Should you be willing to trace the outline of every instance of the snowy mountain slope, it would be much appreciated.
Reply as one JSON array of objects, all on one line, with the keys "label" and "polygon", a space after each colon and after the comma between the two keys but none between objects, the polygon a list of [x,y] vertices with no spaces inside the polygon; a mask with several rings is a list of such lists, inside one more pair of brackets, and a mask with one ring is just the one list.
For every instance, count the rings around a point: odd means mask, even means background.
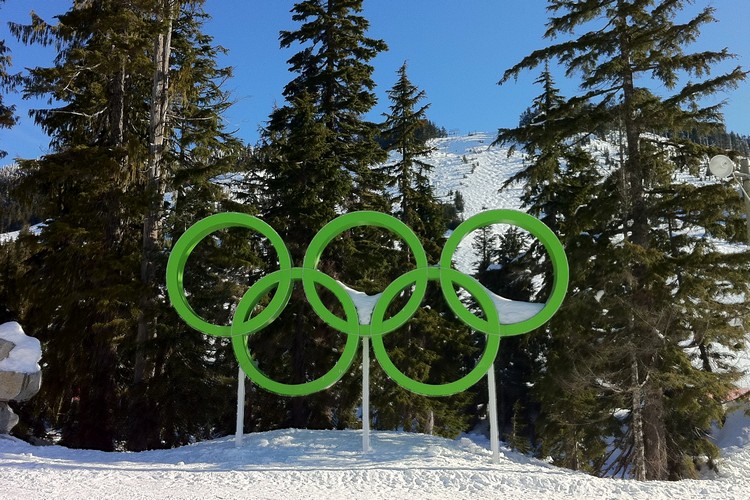
[{"label": "snowy mountain slope", "polygon": [[[491,133],[477,133],[472,135],[443,138],[434,140],[433,145],[438,149],[431,156],[428,162],[434,167],[431,177],[436,194],[440,199],[451,200],[449,193],[461,192],[465,204],[464,216],[467,218],[486,209],[520,209],[521,185],[513,186],[500,192],[500,188],[504,182],[523,167],[523,156],[517,152],[508,157],[508,148],[490,147],[494,137]],[[457,250],[454,258],[458,269],[466,273],[474,273],[470,238],[466,238]]]},{"label": "snowy mountain slope", "polygon": [[[53,447],[35,447],[11,438],[0,439],[0,498],[173,498],[177,499],[238,498],[269,499],[324,498],[329,500],[359,498],[376,499],[474,499],[478,498],[563,499],[633,498],[638,499],[744,499],[750,495],[750,455],[744,447],[728,457],[719,477],[711,480],[648,483],[598,478],[562,469],[503,449],[499,463],[493,463],[485,443],[463,438],[453,441],[435,437],[408,433],[377,432],[373,436],[373,453],[362,455],[360,431],[327,431],[282,430],[246,435],[241,448],[236,448],[229,437],[175,449],[134,453],[109,453]],[[750,431],[750,418],[738,419],[735,434]]]},{"label": "snowy mountain slope", "polygon": [[438,150],[431,155],[429,162],[435,167],[431,176],[437,196],[444,196],[451,191],[460,191],[464,196],[467,215],[472,215],[486,208],[499,208],[520,209],[521,186],[498,192],[503,182],[523,167],[523,156],[517,152],[508,157],[508,148],[489,147],[495,137],[490,133],[478,133],[468,136],[448,137],[434,140],[433,144]]},{"label": "snowy mountain slope", "polygon": [[[488,133],[477,133],[469,136],[459,136],[437,139],[433,143],[437,150],[428,161],[434,168],[431,177],[438,196],[446,200],[451,192],[460,191],[465,201],[464,217],[467,218],[485,209],[505,208],[522,210],[521,205],[522,185],[518,184],[498,192],[503,183],[523,167],[523,155],[517,151],[509,156],[507,148],[489,147],[496,135]],[[750,388],[750,333],[746,339],[747,350],[728,354],[735,360],[726,362],[745,374],[737,383],[740,387]],[[463,272],[472,274],[475,270],[470,238],[466,238],[455,253],[455,265]],[[616,158],[619,153],[613,144],[603,140],[594,139],[588,147],[591,153],[604,167],[606,158]],[[673,181],[698,186],[718,182],[713,176],[696,176],[683,172],[677,172]],[[720,251],[727,253],[739,252],[745,246],[720,242],[715,242]]]}]

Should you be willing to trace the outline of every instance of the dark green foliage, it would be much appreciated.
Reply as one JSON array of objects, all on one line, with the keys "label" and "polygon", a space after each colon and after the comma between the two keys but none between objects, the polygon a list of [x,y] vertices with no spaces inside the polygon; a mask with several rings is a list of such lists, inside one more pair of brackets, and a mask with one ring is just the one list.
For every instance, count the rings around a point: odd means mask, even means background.
[{"label": "dark green foliage", "polygon": [[526,431],[525,419],[522,417],[523,407],[520,400],[516,400],[513,406],[513,411],[511,421],[511,430],[509,434],[506,434],[505,439],[511,449],[524,453],[528,453],[531,449],[528,439],[525,435]]},{"label": "dark green foliage", "polygon": [[[377,126],[363,117],[376,103],[370,60],[386,48],[384,42],[366,37],[369,22],[360,15],[362,0],[300,1],[292,8],[293,20],[299,23],[297,30],[281,32],[281,48],[299,47],[299,51],[289,59],[289,70],[296,75],[284,89],[285,105],[273,111],[262,135],[262,142],[252,161],[264,172],[261,208],[263,218],[281,234],[298,267],[313,236],[340,212],[361,209],[387,210],[387,204],[382,195],[383,177],[371,167],[386,157],[376,140]],[[331,367],[339,355],[343,337],[321,322],[305,303],[301,287],[297,287],[284,313],[268,328],[251,339],[251,347],[260,359],[281,359],[280,368],[269,373],[280,379],[298,383],[315,378]],[[354,369],[330,390],[307,397],[281,398],[267,394],[253,393],[249,419],[257,430],[279,425],[315,428],[345,427],[356,423],[355,407],[359,400],[359,383]],[[369,293],[385,287],[393,252],[392,237],[375,230],[349,230],[330,244],[319,265],[324,272],[349,285]],[[323,292],[324,301],[335,311],[339,305]],[[267,262],[267,269],[275,269],[275,262]],[[384,261],[381,267],[372,264]]]},{"label": "dark green foliage", "polygon": [[[55,27],[34,16],[31,25],[11,27],[22,41],[54,44],[60,52],[54,68],[32,68],[24,82],[25,95],[51,98],[55,107],[33,110],[35,120],[51,138],[52,153],[37,160],[22,160],[19,196],[39,196],[39,211],[48,220],[39,237],[28,235],[20,238],[25,251],[22,280],[34,284],[22,295],[22,321],[27,332],[42,340],[45,354],[45,385],[33,402],[35,418],[62,431],[63,442],[71,446],[112,450],[116,445],[135,450],[171,446],[229,431],[235,370],[226,341],[208,341],[182,324],[165,300],[162,281],[143,282],[142,265],[156,276],[163,277],[169,243],[199,217],[222,208],[223,190],[211,180],[232,168],[241,145],[223,130],[220,114],[229,103],[219,84],[230,72],[215,65],[218,50],[200,30],[204,15],[198,2],[176,3],[173,24],[163,22],[162,1],[144,0],[128,3],[100,0],[76,5],[60,16]],[[148,142],[154,80],[154,40],[164,29],[172,32],[169,111],[165,146],[159,167],[159,185],[154,190],[145,174],[152,152]],[[238,271],[245,261],[238,260],[220,277],[213,267],[187,271],[196,303],[209,300],[219,304],[236,302],[247,279]],[[159,229],[155,248],[145,257],[143,241],[144,218],[153,216]],[[209,321],[227,322],[228,311],[197,307]],[[145,317],[151,327],[143,342],[136,339],[137,323]],[[209,262],[223,261],[208,250],[199,252]],[[227,238],[222,252],[240,245]],[[138,359],[143,361],[142,377],[136,377]],[[172,193],[167,202],[162,198],[165,188]]]},{"label": "dark green foliage", "polygon": [[[443,127],[439,126],[431,120],[427,119],[421,122],[417,127],[415,131],[415,137],[423,143],[429,141],[430,139],[443,138],[448,136],[447,130]],[[377,136],[378,142],[382,148],[387,150],[391,148],[392,144],[390,141],[393,139],[386,136],[382,134]]]},{"label": "dark green foliage", "polygon": [[39,223],[41,220],[41,214],[38,207],[39,203],[38,196],[31,192],[29,199],[22,199],[17,195],[16,191],[21,179],[21,172],[16,164],[0,168],[0,234],[19,230],[27,226]]},{"label": "dark green foliage", "polygon": [[443,202],[441,203],[443,210],[443,216],[447,229],[454,230],[463,221],[464,203],[463,197],[459,191],[455,191],[455,196],[452,192],[448,195],[454,195],[454,199],[450,202]]},{"label": "dark green foliage", "polygon": [[[11,65],[11,60],[10,51],[6,45],[4,40],[0,40],[0,129],[12,127],[16,123],[17,117],[14,115],[15,107],[4,104],[4,93],[13,89],[19,82],[19,76],[9,73],[8,69]],[[4,158],[8,153],[0,148],[0,159]],[[0,0],[0,6],[5,1]]]},{"label": "dark green foliage", "polygon": [[[713,18],[709,7],[684,24],[675,20],[688,2],[608,0],[601,2],[570,2],[551,0],[547,37],[561,39],[549,47],[534,52],[504,74],[502,82],[554,58],[565,68],[568,76],[581,76],[581,94],[567,100],[557,94],[547,69],[539,81],[546,88],[517,129],[499,131],[500,142],[518,141],[530,157],[529,166],[515,178],[529,182],[523,202],[561,234],[571,264],[571,295],[549,326],[545,369],[536,385],[542,406],[541,429],[544,446],[560,464],[600,472],[631,474],[638,479],[663,479],[693,476],[693,454],[715,456],[717,449],[707,438],[708,423],[722,418],[720,399],[732,386],[733,375],[711,353],[735,349],[742,337],[740,305],[726,299],[732,294],[746,294],[747,253],[721,254],[716,243],[725,239],[737,241],[742,238],[738,198],[724,186],[692,186],[677,182],[675,172],[697,172],[711,149],[690,141],[691,135],[720,130],[720,105],[697,106],[717,92],[735,86],[746,74],[739,68],[722,75],[710,75],[713,65],[731,56],[727,51],[687,53],[684,49]],[[578,146],[584,138],[604,134],[621,149],[608,168],[595,167]],[[605,453],[604,441],[610,436],[614,438],[609,458]],[[652,81],[662,96],[646,87]],[[683,85],[683,74],[695,81]],[[601,469],[606,461],[612,465],[606,472]]]}]

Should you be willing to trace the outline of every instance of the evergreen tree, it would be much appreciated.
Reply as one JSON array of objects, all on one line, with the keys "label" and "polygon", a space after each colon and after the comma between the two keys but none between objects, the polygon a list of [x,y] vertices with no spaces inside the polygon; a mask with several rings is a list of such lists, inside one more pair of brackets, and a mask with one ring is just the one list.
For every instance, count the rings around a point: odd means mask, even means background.
[{"label": "evergreen tree", "polygon": [[[596,166],[590,156],[581,147],[576,137],[571,136],[570,124],[576,114],[582,112],[583,106],[579,110],[576,101],[569,107],[557,88],[549,67],[549,62],[545,60],[545,67],[535,83],[542,86],[542,93],[533,100],[532,105],[526,112],[518,128],[512,129],[500,129],[494,145],[510,145],[509,154],[513,153],[519,144],[526,157],[525,167],[504,183],[503,189],[518,182],[523,182],[524,190],[520,200],[530,213],[539,218],[555,231],[561,230],[562,217],[558,214],[567,213],[585,203],[590,193],[582,193],[580,189],[588,183],[595,185],[599,178]],[[572,181],[576,185],[568,186]]]},{"label": "evergreen tree", "polygon": [[[443,206],[435,197],[428,175],[432,168],[424,159],[434,149],[421,137],[420,129],[426,121],[426,111],[430,105],[421,105],[426,94],[408,80],[405,62],[398,71],[398,81],[388,92],[391,103],[383,128],[382,136],[397,157],[382,168],[390,190],[394,216],[413,229],[426,249],[430,261],[437,261],[444,242],[446,223]],[[475,362],[476,341],[465,326],[453,319],[438,288],[430,286],[421,310],[402,328],[389,334],[384,340],[394,364],[410,377],[427,383],[442,383],[460,378],[462,371]],[[376,428],[385,429],[401,428],[407,430],[454,436],[465,429],[469,416],[470,394],[460,394],[443,398],[430,398],[410,393],[392,383],[377,383],[373,401]],[[402,274],[414,266],[407,248],[398,255],[398,267]],[[384,377],[380,370],[375,370],[375,377]]]},{"label": "evergreen tree", "polygon": [[[295,97],[307,94],[313,98],[320,123],[324,124],[330,133],[331,153],[339,164],[340,176],[347,172],[352,179],[344,192],[347,209],[383,208],[378,200],[382,185],[371,167],[385,159],[384,153],[375,140],[377,125],[362,118],[376,103],[372,73],[374,69],[369,63],[378,53],[388,49],[383,41],[366,37],[369,21],[362,16],[362,0],[304,0],[294,5],[292,19],[302,24],[296,31],[282,31],[280,38],[281,48],[287,48],[298,44],[306,47],[289,59],[290,70],[298,75],[284,87],[283,95],[289,101]],[[278,131],[289,108],[283,107],[273,113],[270,128]]]},{"label": "evergreen tree", "polygon": [[[142,397],[141,402],[131,395],[131,412],[151,420],[151,426],[141,425],[138,418],[131,418],[131,448],[150,448],[183,444],[194,438],[213,436],[218,429],[231,430],[236,364],[228,339],[207,339],[186,327],[163,297],[162,285],[166,264],[165,248],[196,221],[216,211],[252,211],[254,207],[246,207],[227,198],[223,178],[237,171],[237,160],[243,148],[240,142],[225,130],[222,115],[232,103],[222,85],[231,75],[231,68],[217,67],[217,58],[225,50],[214,45],[213,39],[201,31],[207,16],[199,3],[186,3],[173,11],[160,13],[162,26],[172,30],[168,40],[157,38],[172,69],[162,81],[163,89],[161,119],[151,105],[150,135],[153,140],[162,134],[162,139],[150,141],[149,174],[151,204],[145,217],[141,264],[141,279],[149,288],[140,318],[134,368],[134,393]],[[220,232],[221,244],[200,244],[185,275],[192,302],[203,317],[226,325],[232,321],[225,303],[238,303],[252,271],[258,266],[257,245],[247,244],[247,234],[238,230]],[[193,409],[199,402],[212,408],[197,415]],[[171,193],[171,203],[162,209],[165,190]],[[159,58],[155,56],[154,60],[158,74]],[[159,94],[152,91],[152,103]],[[143,367],[136,366],[140,358]]]},{"label": "evergreen tree", "polygon": [[[387,204],[382,195],[382,177],[371,167],[386,157],[375,139],[377,126],[363,117],[376,103],[370,60],[386,48],[384,42],[366,37],[369,22],[360,15],[362,0],[307,0],[296,3],[292,10],[293,20],[299,23],[297,30],[281,32],[281,48],[300,46],[300,50],[289,59],[289,68],[296,76],[284,89],[285,104],[272,112],[256,156],[258,169],[265,172],[262,216],[279,232],[290,250],[295,265],[301,265],[303,255],[314,235],[341,211],[364,209],[386,210]],[[296,286],[290,304],[271,326],[250,339],[251,347],[260,359],[281,359],[276,367],[268,367],[269,373],[277,379],[297,383],[315,378],[332,365],[343,344],[343,337],[321,322],[306,304],[300,286]],[[391,235],[367,228],[349,231],[333,242],[323,256],[320,267],[324,272],[353,287],[369,293],[383,289],[387,283],[387,266],[373,267],[372,262],[393,253]],[[257,399],[260,406],[271,397],[277,410],[275,425],[322,428],[351,426],[356,422],[355,408],[360,396],[356,370],[352,370],[341,382],[329,390],[306,397],[286,399],[265,394]],[[265,412],[269,422],[272,417],[267,403],[251,413]],[[335,301],[324,297],[332,309],[338,307]]]},{"label": "evergreen tree", "polygon": [[[54,68],[32,68],[24,84],[26,96],[49,97],[56,107],[33,111],[35,120],[51,138],[52,153],[39,159],[20,162],[25,177],[20,191],[43,193],[42,213],[49,219],[40,236],[23,238],[30,254],[25,263],[27,281],[34,283],[26,297],[25,325],[45,344],[46,384],[35,404],[39,405],[38,417],[63,430],[63,441],[70,446],[112,449],[118,440],[131,450],[167,446],[213,434],[212,424],[227,409],[218,400],[216,365],[209,361],[212,351],[195,332],[187,333],[168,308],[155,277],[162,276],[170,228],[164,227],[166,215],[160,209],[165,188],[213,195],[202,203],[218,200],[218,190],[202,190],[210,173],[229,166],[229,148],[215,147],[224,144],[219,115],[226,98],[215,89],[225,72],[216,68],[210,40],[200,33],[200,2],[165,2],[158,0],[123,2],[99,0],[75,3],[53,27],[34,15],[31,25],[11,27],[24,42],[54,45],[60,52]],[[192,408],[202,399],[216,403],[199,417]],[[165,39],[174,36],[175,50],[165,50]],[[171,114],[181,121],[153,125]],[[175,210],[182,223],[190,216]],[[178,154],[184,168],[175,169]],[[182,99],[169,100],[172,92]]]},{"label": "evergreen tree", "polygon": [[[704,24],[713,20],[711,7],[684,23],[675,20],[687,2],[612,0],[576,3],[551,0],[547,37],[576,36],[532,53],[504,74],[501,83],[550,59],[558,59],[570,76],[581,74],[581,94],[557,105],[556,120],[544,120],[548,130],[542,137],[527,136],[522,143],[527,147],[572,141],[617,126],[622,132],[622,153],[619,164],[603,172],[599,183],[580,185],[581,176],[593,175],[590,171],[567,167],[558,176],[569,188],[563,198],[565,209],[555,208],[557,183],[550,183],[547,201],[538,196],[546,213],[560,214],[560,230],[571,260],[571,297],[550,326],[551,338],[543,387],[549,447],[558,450],[561,463],[597,468],[605,462],[602,443],[607,435],[614,436],[611,472],[631,473],[636,479],[666,479],[694,475],[692,456],[715,456],[718,450],[706,437],[711,421],[720,420],[723,411],[717,394],[725,394],[732,385],[732,372],[700,370],[692,362],[691,342],[733,350],[742,336],[736,304],[726,304],[727,293],[745,293],[746,252],[728,256],[717,251],[716,240],[738,238],[737,198],[731,190],[721,186],[693,187],[675,182],[673,172],[696,169],[709,150],[680,137],[655,137],[645,132],[705,130],[720,124],[719,105],[701,107],[695,103],[739,82],[746,75],[739,69],[711,77],[711,67],[731,56],[727,51],[686,53],[683,47],[697,39]],[[592,424],[576,430],[577,439],[568,446],[562,426],[579,425],[581,420]],[[645,86],[650,79],[672,94],[661,98]],[[701,81],[681,85],[682,73]],[[570,203],[576,196],[580,200],[577,208]],[[628,408],[627,412],[614,414],[617,408]]]},{"label": "evergreen tree", "polygon": [[[7,47],[4,40],[0,40],[0,129],[12,127],[16,122],[16,118],[14,114],[15,107],[4,104],[3,99],[3,94],[15,87],[18,82],[18,75],[13,75],[8,72],[11,62],[10,50]],[[0,160],[8,154],[0,149]],[[1,5],[5,0],[0,0]]]},{"label": "evergreen tree", "polygon": [[398,71],[398,81],[387,93],[391,101],[390,113],[386,114],[383,136],[390,145],[389,150],[398,153],[398,159],[394,162],[390,162],[382,169],[387,178],[386,184],[394,193],[390,201],[395,207],[394,215],[405,223],[421,236],[429,234],[432,239],[443,237],[439,231],[443,229],[442,210],[432,192],[428,175],[433,168],[423,159],[435,149],[428,145],[425,140],[418,137],[417,132],[426,121],[426,114],[429,104],[421,105],[427,94],[411,83],[406,73],[407,67],[405,62]]}]

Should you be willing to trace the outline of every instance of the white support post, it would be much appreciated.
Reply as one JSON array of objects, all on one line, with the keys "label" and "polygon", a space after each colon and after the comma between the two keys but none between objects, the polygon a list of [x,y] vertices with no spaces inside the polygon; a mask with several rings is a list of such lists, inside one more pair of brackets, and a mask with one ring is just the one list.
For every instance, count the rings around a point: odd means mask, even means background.
[{"label": "white support post", "polygon": [[369,399],[369,384],[370,370],[369,347],[369,337],[365,336],[362,339],[363,354],[362,355],[362,428],[363,432],[362,439],[363,453],[366,454],[370,452],[370,422]]},{"label": "white support post", "polygon": [[488,380],[489,404],[490,434],[490,441],[492,454],[494,463],[499,463],[500,458],[499,451],[499,437],[497,411],[497,399],[495,377],[494,362],[489,369],[487,374]]},{"label": "white support post", "polygon": [[750,162],[747,158],[740,159],[740,172],[744,174],[742,183],[743,189],[745,209],[747,215],[746,226],[746,242],[750,245],[750,196],[747,194],[750,193]]},{"label": "white support post", "polygon": [[236,425],[235,442],[235,447],[241,447],[244,433],[244,414],[245,392],[245,374],[241,367],[239,367],[238,372],[237,399]]}]

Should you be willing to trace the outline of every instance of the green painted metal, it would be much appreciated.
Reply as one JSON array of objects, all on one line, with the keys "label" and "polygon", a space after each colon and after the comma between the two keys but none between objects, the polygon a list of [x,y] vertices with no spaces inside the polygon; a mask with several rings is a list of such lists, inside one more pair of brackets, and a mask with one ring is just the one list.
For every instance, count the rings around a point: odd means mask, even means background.
[{"label": "green painted metal", "polygon": [[[302,267],[293,267],[290,254],[279,234],[262,220],[246,214],[226,213],[211,216],[196,223],[177,241],[169,258],[166,281],[169,298],[178,313],[189,326],[208,335],[231,337],[234,351],[240,365],[249,378],[264,389],[281,395],[296,396],[308,395],[326,389],[338,381],[350,367],[356,356],[359,336],[371,337],[376,358],[391,379],[411,392],[432,396],[450,395],[466,390],[485,375],[499,352],[501,337],[526,333],[544,324],[556,313],[563,301],[567,290],[569,275],[567,259],[560,241],[549,228],[536,218],[515,210],[491,210],[477,214],[460,225],[447,240],[437,266],[430,266],[425,252],[418,238],[408,226],[390,215],[369,211],[355,212],[338,217],[322,228],[313,239],[305,254]],[[525,321],[509,324],[501,323],[496,307],[484,288],[475,279],[451,268],[451,260],[460,242],[473,231],[494,224],[510,224],[526,230],[540,241],[548,253],[553,266],[554,280],[551,294],[542,310]],[[201,318],[191,307],[184,289],[183,276],[191,252],[208,234],[230,227],[242,227],[258,232],[270,241],[278,256],[280,270],[263,277],[250,287],[238,305],[231,326],[215,325]],[[406,324],[420,307],[430,281],[439,282],[447,303],[458,319],[475,330],[487,335],[484,353],[472,370],[459,380],[443,384],[428,384],[414,380],[405,375],[391,362],[382,337]],[[315,380],[299,384],[286,384],[273,380],[260,370],[247,345],[247,337],[271,325],[289,303],[294,282],[302,282],[305,295],[315,313],[329,326],[348,336],[340,357],[331,370]],[[406,243],[414,258],[415,268],[399,277],[386,287],[374,308],[370,322],[364,325],[360,322],[354,300],[337,281],[316,268],[327,245],[343,232],[361,226],[371,226],[389,230]],[[316,289],[316,285],[327,288],[344,308],[344,318],[337,316],[326,307]],[[457,295],[454,284],[468,292],[478,304],[484,317],[476,316],[467,309]],[[386,312],[391,302],[407,288],[412,290],[410,298],[400,311],[386,318]],[[254,310],[261,300],[273,291],[274,295],[266,307],[255,316]]]}]

